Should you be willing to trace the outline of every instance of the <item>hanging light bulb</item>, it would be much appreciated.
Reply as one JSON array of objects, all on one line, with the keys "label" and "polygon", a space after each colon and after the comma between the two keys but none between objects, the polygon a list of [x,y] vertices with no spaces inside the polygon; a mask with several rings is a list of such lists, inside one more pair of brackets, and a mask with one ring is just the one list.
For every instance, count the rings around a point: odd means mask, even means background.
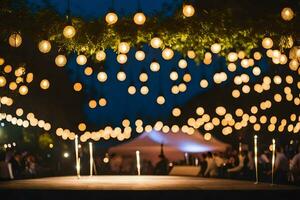
[{"label": "hanging light bulb", "polygon": [[78,55],[76,59],[77,64],[81,65],[85,65],[87,61],[87,57],[84,55]]},{"label": "hanging light bulb", "polygon": [[215,53],[216,54],[220,52],[221,50],[221,45],[218,43],[214,43],[216,44],[211,45],[211,49],[212,53]]},{"label": "hanging light bulb", "polygon": [[156,100],[156,101],[159,105],[163,105],[165,102],[165,98],[162,96],[158,96]]},{"label": "hanging light bulb", "polygon": [[6,84],[6,78],[4,76],[0,76],[0,87],[4,87]]},{"label": "hanging light bulb", "polygon": [[143,61],[145,59],[145,55],[144,51],[140,50],[135,53],[135,58],[139,61]]},{"label": "hanging light bulb", "polygon": [[45,90],[49,88],[50,87],[50,83],[47,79],[43,79],[40,83],[40,87]]},{"label": "hanging light bulb", "polygon": [[98,103],[99,103],[100,106],[103,107],[107,105],[107,100],[104,98],[100,98]]},{"label": "hanging light bulb", "polygon": [[92,109],[96,108],[97,104],[98,103],[94,100],[90,100],[88,105],[90,105],[88,106]]},{"label": "hanging light bulb", "polygon": [[94,70],[90,67],[86,67],[84,71],[84,73],[87,77],[88,76],[92,75],[93,71]]},{"label": "hanging light bulb", "polygon": [[67,62],[67,58],[63,55],[60,55],[56,56],[55,60],[55,64],[59,67],[64,67],[65,66]]},{"label": "hanging light bulb", "polygon": [[145,13],[139,12],[135,14],[134,17],[134,23],[138,25],[143,25],[144,24],[146,20],[146,16],[143,14]]},{"label": "hanging light bulb", "polygon": [[119,71],[117,74],[117,79],[120,81],[125,81],[126,79],[126,73],[123,71]]},{"label": "hanging light bulb", "polygon": [[149,91],[149,88],[146,86],[142,86],[140,90],[141,94],[143,95],[147,95]]},{"label": "hanging light bulb", "polygon": [[63,34],[65,38],[70,39],[74,37],[76,33],[76,32],[75,28],[71,25],[67,25],[63,30]]},{"label": "hanging light bulb", "polygon": [[166,60],[171,60],[173,58],[174,54],[173,50],[169,48],[165,48],[162,53],[162,57]]},{"label": "hanging light bulb", "polygon": [[185,73],[183,77],[183,80],[187,83],[191,81],[192,79],[191,75],[189,73]]},{"label": "hanging light bulb", "polygon": [[132,85],[128,87],[128,92],[130,95],[134,95],[136,93],[136,89],[135,86]]},{"label": "hanging light bulb", "polygon": [[150,64],[150,67],[151,71],[156,72],[158,72],[160,69],[160,64],[158,62],[154,61]]},{"label": "hanging light bulb", "polygon": [[26,95],[28,92],[28,87],[24,85],[23,85],[19,87],[19,93],[22,95]]},{"label": "hanging light bulb", "polygon": [[284,8],[283,9],[281,12],[281,16],[283,20],[288,21],[292,20],[294,16],[294,13],[292,9],[288,7]]},{"label": "hanging light bulb", "polygon": [[161,47],[163,42],[162,41],[160,38],[156,37],[155,37],[151,39],[150,44],[152,47],[152,48],[156,48],[156,49]]},{"label": "hanging light bulb", "polygon": [[147,73],[144,72],[140,74],[139,79],[141,82],[146,82],[148,80],[148,76]]},{"label": "hanging light bulb", "polygon": [[10,46],[15,47],[15,48],[20,46],[22,43],[22,39],[21,35],[17,33],[12,33],[14,34],[11,34],[9,38],[9,42]]},{"label": "hanging light bulb", "polygon": [[202,79],[200,82],[200,87],[203,88],[207,88],[208,86],[208,81],[206,79]]},{"label": "hanging light bulb", "polygon": [[195,10],[193,6],[191,5],[185,5],[184,4],[183,9],[182,11],[184,16],[187,17],[191,17],[195,14]]},{"label": "hanging light bulb", "polygon": [[74,91],[78,92],[82,90],[82,84],[78,82],[77,84],[76,82],[73,86]]},{"label": "hanging light bulb", "polygon": [[262,45],[265,49],[269,49],[273,47],[273,40],[271,38],[267,37],[265,37],[262,41]]},{"label": "hanging light bulb", "polygon": [[186,60],[184,59],[180,59],[178,63],[179,68],[184,69],[188,66],[188,64]]},{"label": "hanging light bulb", "polygon": [[196,54],[194,50],[189,50],[187,53],[188,58],[193,59],[196,57]]},{"label": "hanging light bulb", "polygon": [[229,62],[235,62],[238,58],[238,56],[236,52],[231,52],[228,54],[228,58]]},{"label": "hanging light bulb", "polygon": [[118,46],[118,51],[123,54],[124,54],[128,53],[130,49],[130,45],[126,42],[120,42]]},{"label": "hanging light bulb", "polygon": [[105,51],[101,50],[99,51],[97,51],[96,54],[96,60],[101,61],[105,60],[106,59],[106,55]]},{"label": "hanging light bulb", "polygon": [[50,52],[51,48],[51,43],[47,40],[41,40],[43,41],[39,42],[38,47],[40,52],[45,53],[46,53]]},{"label": "hanging light bulb", "polygon": [[172,113],[173,116],[175,117],[179,117],[181,114],[181,110],[178,108],[173,108]]},{"label": "hanging light bulb", "polygon": [[107,76],[106,72],[102,71],[100,71],[97,76],[98,81],[103,82],[105,82],[107,80]]},{"label": "hanging light bulb", "polygon": [[170,74],[170,78],[172,81],[176,81],[178,78],[178,73],[176,71],[172,71]]},{"label": "hanging light bulb", "polygon": [[123,54],[119,54],[117,57],[117,62],[121,64],[125,64],[127,61],[127,55]]},{"label": "hanging light bulb", "polygon": [[116,13],[112,12],[108,12],[110,13],[107,13],[105,19],[108,25],[112,25],[116,23],[118,21],[118,17]]}]

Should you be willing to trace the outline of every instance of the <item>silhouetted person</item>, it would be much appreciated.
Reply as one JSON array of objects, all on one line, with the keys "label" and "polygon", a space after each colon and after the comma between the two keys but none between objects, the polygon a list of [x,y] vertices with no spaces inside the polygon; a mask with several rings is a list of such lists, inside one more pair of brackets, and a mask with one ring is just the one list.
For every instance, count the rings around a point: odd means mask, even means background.
[{"label": "silhouetted person", "polygon": [[160,160],[156,165],[154,169],[154,174],[157,175],[168,175],[169,171],[169,162],[167,158],[162,154],[159,155],[160,159]]},{"label": "silhouetted person", "polygon": [[279,146],[279,147],[276,148],[276,154],[274,170],[274,177],[275,183],[277,183],[282,184],[287,183],[287,174],[289,167],[288,160],[286,156],[285,156],[283,152],[283,148]]}]

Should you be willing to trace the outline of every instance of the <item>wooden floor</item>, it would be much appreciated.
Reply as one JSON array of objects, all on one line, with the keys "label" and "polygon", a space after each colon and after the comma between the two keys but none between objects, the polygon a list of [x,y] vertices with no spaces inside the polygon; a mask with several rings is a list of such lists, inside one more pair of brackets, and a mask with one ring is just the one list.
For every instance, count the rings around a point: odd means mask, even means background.
[{"label": "wooden floor", "polygon": [[92,177],[84,176],[79,179],[76,177],[71,176],[69,177],[55,177],[35,179],[0,182],[0,197],[4,196],[14,200],[37,199],[41,200],[46,199],[56,200],[60,199],[67,200],[89,200],[93,199],[98,200],[111,199],[123,200],[128,199],[143,200],[147,199],[156,200],[160,199],[165,200],[181,199],[182,200],[194,200],[228,199],[232,200],[259,199],[262,197],[267,200],[284,199],[290,197],[294,198],[300,196],[300,187],[279,185],[272,185],[265,183],[254,184],[253,182],[232,180],[194,177],[166,176],[96,176]]},{"label": "wooden floor", "polygon": [[0,183],[0,189],[29,190],[279,190],[291,190],[300,189],[300,188],[292,186],[276,185],[272,185],[265,183],[254,184],[253,182],[222,179],[191,177],[169,176],[95,176],[91,177],[87,176],[83,176],[79,179],[76,177],[71,176],[69,177],[55,177],[23,180],[9,181]]}]

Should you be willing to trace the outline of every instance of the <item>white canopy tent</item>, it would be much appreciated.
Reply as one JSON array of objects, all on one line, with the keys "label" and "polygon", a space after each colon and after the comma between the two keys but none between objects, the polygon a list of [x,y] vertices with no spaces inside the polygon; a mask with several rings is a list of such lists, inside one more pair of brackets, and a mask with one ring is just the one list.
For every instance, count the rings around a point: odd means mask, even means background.
[{"label": "white canopy tent", "polygon": [[170,161],[183,160],[185,153],[198,153],[212,151],[224,151],[230,146],[212,137],[209,141],[205,140],[202,134],[200,134],[197,130],[192,136],[182,132],[174,133],[172,132],[166,133],[154,131],[149,132],[143,132],[140,136],[129,142],[113,147],[109,151],[109,153],[115,153],[116,155],[127,156],[135,156],[136,150],[140,151],[141,157],[144,159],[151,160],[154,165],[159,159],[159,155],[161,152],[161,144],[163,144],[163,148],[164,154],[168,159]]}]

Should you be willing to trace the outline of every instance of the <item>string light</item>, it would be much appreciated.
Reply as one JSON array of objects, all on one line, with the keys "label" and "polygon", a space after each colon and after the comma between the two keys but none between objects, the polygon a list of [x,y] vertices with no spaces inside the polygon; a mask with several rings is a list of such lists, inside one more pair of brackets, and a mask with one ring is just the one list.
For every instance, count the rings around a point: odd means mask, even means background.
[{"label": "string light", "polygon": [[195,14],[195,10],[193,6],[191,5],[185,5],[184,4],[183,9],[182,11],[184,16],[187,17],[191,17]]},{"label": "string light", "polygon": [[118,17],[116,13],[112,12],[110,12],[106,14],[105,19],[108,25],[113,25],[114,24],[118,21]]},{"label": "string light", "polygon": [[74,27],[70,25],[66,26],[65,27],[63,30],[63,34],[65,38],[70,39],[74,37],[76,33],[76,31]]}]

